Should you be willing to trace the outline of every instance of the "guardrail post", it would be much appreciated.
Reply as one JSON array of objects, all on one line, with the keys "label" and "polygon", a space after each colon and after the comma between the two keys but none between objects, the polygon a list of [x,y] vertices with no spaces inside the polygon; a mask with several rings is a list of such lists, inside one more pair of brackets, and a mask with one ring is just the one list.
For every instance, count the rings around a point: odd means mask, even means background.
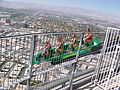
[{"label": "guardrail post", "polygon": [[82,34],[81,38],[78,49],[75,60],[77,62],[73,63],[72,67],[72,71],[70,77],[69,86],[70,90],[73,90],[73,84],[72,86],[73,82],[73,79],[76,68],[78,59],[80,54],[81,47],[84,34]]},{"label": "guardrail post", "polygon": [[34,57],[34,53],[36,41],[36,37],[38,36],[34,35],[32,36],[31,49],[31,55],[29,63],[29,73],[28,73],[30,78],[27,80],[27,90],[30,90],[30,84],[32,73],[32,61]]}]

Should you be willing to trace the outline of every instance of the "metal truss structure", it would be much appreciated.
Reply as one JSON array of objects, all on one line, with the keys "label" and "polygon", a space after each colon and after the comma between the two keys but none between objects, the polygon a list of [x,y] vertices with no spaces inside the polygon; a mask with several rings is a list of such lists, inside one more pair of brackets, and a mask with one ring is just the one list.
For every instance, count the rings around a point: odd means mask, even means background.
[{"label": "metal truss structure", "polygon": [[120,85],[120,29],[114,28],[112,28],[108,27],[106,34],[105,40],[104,43],[103,48],[99,57],[98,63],[97,66],[95,73],[94,80],[93,80],[95,84],[102,88],[102,89],[107,90],[117,90],[117,89]]}]

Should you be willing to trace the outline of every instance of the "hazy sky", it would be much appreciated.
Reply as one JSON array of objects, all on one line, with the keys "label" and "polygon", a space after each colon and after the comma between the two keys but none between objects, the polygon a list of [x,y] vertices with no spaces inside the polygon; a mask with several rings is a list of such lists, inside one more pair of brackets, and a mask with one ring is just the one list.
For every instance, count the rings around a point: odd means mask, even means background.
[{"label": "hazy sky", "polygon": [[24,2],[37,3],[49,5],[64,6],[75,7],[86,8],[87,9],[99,11],[107,13],[112,14],[119,16],[120,16],[120,0],[7,0],[10,1],[20,1]]}]

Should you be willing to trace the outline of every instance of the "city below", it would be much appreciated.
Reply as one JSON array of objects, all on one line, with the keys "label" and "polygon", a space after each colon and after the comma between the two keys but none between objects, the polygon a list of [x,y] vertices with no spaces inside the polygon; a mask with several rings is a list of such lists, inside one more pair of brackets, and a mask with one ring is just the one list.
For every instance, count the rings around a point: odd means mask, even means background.
[{"label": "city below", "polygon": [[[46,5],[38,3],[42,0],[27,0],[23,1],[19,0],[0,0],[0,90],[120,90],[120,19],[119,15],[103,13],[104,12],[96,11],[99,4],[94,2],[95,6],[90,6],[97,8],[94,10],[85,8],[74,6],[78,4],[70,0],[68,1],[73,2],[73,7],[69,7],[69,4],[62,6],[61,4],[60,6],[56,4],[52,5],[53,1],[55,2],[56,0],[51,0],[51,2],[47,0],[41,2],[46,2],[51,4]],[[84,2],[89,6],[86,0],[79,2],[79,0],[75,0],[80,4]],[[68,0],[60,0],[66,2]],[[111,7],[111,10],[115,8]],[[108,3],[107,1],[103,4]],[[104,9],[105,7],[100,6]],[[36,3],[31,3],[35,1]]]}]

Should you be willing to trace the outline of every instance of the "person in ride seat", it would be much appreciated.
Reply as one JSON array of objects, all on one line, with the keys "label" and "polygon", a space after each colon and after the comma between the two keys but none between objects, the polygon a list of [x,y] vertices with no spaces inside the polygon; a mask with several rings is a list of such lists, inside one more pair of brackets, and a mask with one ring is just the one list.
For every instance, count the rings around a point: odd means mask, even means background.
[{"label": "person in ride seat", "polygon": [[58,42],[56,50],[56,51],[60,52],[58,51],[63,51],[64,47],[64,41],[62,37],[59,37],[57,40]]},{"label": "person in ride seat", "polygon": [[43,53],[45,56],[50,55],[50,51],[51,47],[50,41],[47,41],[45,44],[45,52]]},{"label": "person in ride seat", "polygon": [[73,34],[72,39],[71,48],[73,51],[74,47],[78,46],[78,44],[77,35],[75,34]]},{"label": "person in ride seat", "polygon": [[93,36],[90,28],[85,29],[87,30],[87,32],[84,36],[84,44],[88,46],[92,45],[92,40]]}]

